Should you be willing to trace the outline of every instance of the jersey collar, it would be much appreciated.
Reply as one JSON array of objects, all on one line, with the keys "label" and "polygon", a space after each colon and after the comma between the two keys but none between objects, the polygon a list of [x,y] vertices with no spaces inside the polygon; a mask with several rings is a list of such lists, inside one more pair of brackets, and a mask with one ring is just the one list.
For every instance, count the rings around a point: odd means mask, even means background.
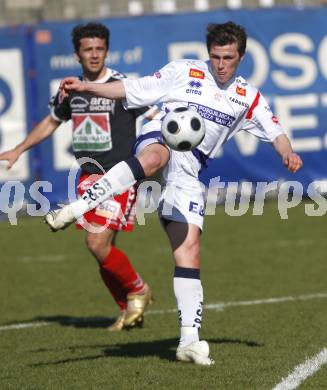
[{"label": "jersey collar", "polygon": [[[105,75],[101,78],[94,81],[90,81],[88,82],[95,83],[104,83],[112,76],[112,72],[113,73],[111,69],[107,68],[106,69],[105,67],[106,71]],[[83,81],[85,81],[84,79],[83,77]]]}]

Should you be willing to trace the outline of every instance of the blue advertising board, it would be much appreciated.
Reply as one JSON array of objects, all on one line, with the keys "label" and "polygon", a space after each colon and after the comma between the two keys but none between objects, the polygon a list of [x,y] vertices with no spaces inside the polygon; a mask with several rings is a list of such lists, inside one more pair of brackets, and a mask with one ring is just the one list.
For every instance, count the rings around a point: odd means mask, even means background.
[{"label": "blue advertising board", "polygon": [[[26,136],[28,129],[32,124],[32,106],[31,97],[33,92],[30,80],[32,76],[30,71],[32,59],[31,50],[31,31],[25,27],[16,27],[14,28],[0,28],[0,35],[1,36],[0,43],[0,146],[1,150],[6,150],[22,140]],[[31,169],[33,165],[33,160],[26,155],[21,158],[9,174],[4,168],[6,164],[1,163],[0,174],[0,183],[9,180],[20,180],[24,182],[29,180],[32,176]]]},{"label": "blue advertising board", "polygon": [[[3,151],[10,149],[24,139],[32,125],[34,110],[32,99],[34,93],[32,80],[33,76],[32,69],[33,62],[32,47],[32,33],[30,29],[24,26],[9,28],[0,28],[0,140],[0,150]],[[9,171],[6,169],[8,162],[0,162],[0,214],[10,214],[9,205],[14,202],[19,205],[18,208],[22,207],[26,198],[30,196],[29,190],[30,186],[35,179],[35,172],[38,161],[35,157],[36,150],[24,154]]]}]

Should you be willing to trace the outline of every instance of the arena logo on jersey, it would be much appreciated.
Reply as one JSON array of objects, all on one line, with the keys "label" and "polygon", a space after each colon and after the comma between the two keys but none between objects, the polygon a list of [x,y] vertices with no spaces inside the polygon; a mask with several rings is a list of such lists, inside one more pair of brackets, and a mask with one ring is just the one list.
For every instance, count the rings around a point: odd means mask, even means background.
[{"label": "arena logo on jersey", "polygon": [[97,152],[108,151],[112,149],[112,144],[111,131],[108,113],[96,113],[92,114],[72,114],[73,128],[73,148],[75,152],[80,151],[93,151]]},{"label": "arena logo on jersey", "polygon": [[188,84],[191,88],[186,89],[186,93],[193,94],[201,95],[203,93],[198,89],[202,87],[202,86],[201,82],[198,80],[191,80]]},{"label": "arena logo on jersey", "polygon": [[194,69],[191,68],[189,71],[189,77],[197,78],[199,79],[203,79],[205,78],[205,74],[204,72],[200,70]]},{"label": "arena logo on jersey", "polygon": [[191,107],[197,111],[203,118],[213,122],[217,124],[225,126],[229,128],[231,127],[233,122],[235,121],[235,117],[234,117],[230,115],[214,109],[210,107],[205,106],[195,103],[188,103],[188,106]]},{"label": "arena logo on jersey", "polygon": [[92,97],[90,101],[90,111],[101,112],[114,112],[115,102],[115,100],[107,99],[109,98],[99,97]]},{"label": "arena logo on jersey", "polygon": [[246,89],[244,88],[242,88],[238,86],[236,88],[236,92],[237,94],[242,96],[246,96]]}]

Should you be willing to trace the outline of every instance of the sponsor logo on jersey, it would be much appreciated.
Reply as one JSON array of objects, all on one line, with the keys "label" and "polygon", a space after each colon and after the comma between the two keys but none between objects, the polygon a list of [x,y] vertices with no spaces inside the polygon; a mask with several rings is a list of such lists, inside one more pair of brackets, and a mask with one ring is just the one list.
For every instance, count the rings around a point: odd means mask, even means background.
[{"label": "sponsor logo on jersey", "polygon": [[241,101],[236,98],[232,97],[229,97],[229,98],[231,102],[247,108],[249,107],[249,104],[245,102]]},{"label": "sponsor logo on jersey", "polygon": [[241,79],[238,78],[234,81],[238,84],[241,84],[243,86],[247,86],[248,84],[248,83],[241,80]]},{"label": "sponsor logo on jersey", "polygon": [[200,79],[204,79],[205,77],[205,73],[203,71],[196,69],[191,68],[189,71],[189,77],[197,78]]},{"label": "sponsor logo on jersey", "polygon": [[236,92],[237,94],[242,96],[246,96],[246,89],[238,86],[236,88]]},{"label": "sponsor logo on jersey", "polygon": [[[82,110],[89,106],[89,102],[84,98],[79,96],[74,96],[70,102],[70,107],[76,111],[77,110]],[[60,94],[59,97],[60,99]]]},{"label": "sponsor logo on jersey", "polygon": [[112,144],[111,131],[108,113],[80,114],[76,114],[72,113],[73,127],[73,147],[74,151],[95,151],[97,152],[108,151],[112,149]]},{"label": "sponsor logo on jersey", "polygon": [[158,71],[154,73],[154,76],[159,79],[162,77],[161,73]]},{"label": "sponsor logo on jersey", "polygon": [[225,113],[206,106],[195,103],[188,103],[188,107],[195,109],[203,118],[213,122],[220,125],[230,128],[235,120],[235,117]]},{"label": "sponsor logo on jersey", "polygon": [[192,80],[187,84],[192,88],[198,88],[202,87],[202,85],[200,81],[196,80]]},{"label": "sponsor logo on jersey", "polygon": [[202,85],[200,81],[198,80],[191,80],[188,84],[191,88],[186,89],[186,93],[193,94],[201,95],[203,93],[197,89],[202,88]]},{"label": "sponsor logo on jersey", "polygon": [[99,97],[92,97],[90,101],[90,111],[101,112],[110,112],[114,113],[115,104],[115,100],[107,99],[109,98]]}]

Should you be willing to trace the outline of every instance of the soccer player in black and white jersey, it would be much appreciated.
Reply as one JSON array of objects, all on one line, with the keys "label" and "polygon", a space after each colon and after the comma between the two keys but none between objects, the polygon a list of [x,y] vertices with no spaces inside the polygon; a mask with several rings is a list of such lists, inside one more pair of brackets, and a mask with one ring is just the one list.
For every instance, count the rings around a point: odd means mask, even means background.
[{"label": "soccer player in black and white jersey", "polygon": [[[81,173],[79,178],[78,193],[81,194],[106,172],[118,163],[130,157],[136,136],[136,119],[147,112],[150,108],[125,109],[120,101],[116,101],[106,98],[100,98],[88,92],[76,92],[61,101],[59,95],[55,96],[51,103],[51,113],[42,120],[30,133],[25,140],[13,149],[0,154],[0,160],[8,160],[8,170],[12,167],[22,153],[52,135],[62,122],[72,119],[72,143],[75,156],[81,163]],[[101,276],[107,288],[120,308],[120,313],[117,319],[107,330],[116,331],[142,325],[144,311],[152,297],[151,289],[142,279],[133,267],[127,255],[115,245],[115,238],[118,231],[132,231],[134,223],[136,191],[133,185],[127,188],[119,195],[102,203],[84,215],[85,221],[96,229],[86,229],[86,245],[98,262]],[[107,27],[98,23],[89,23],[85,25],[77,25],[72,31],[72,41],[75,51],[75,56],[81,65],[83,74],[79,79],[96,84],[112,83],[125,77],[122,74],[105,66],[105,61],[108,54],[110,33]]]},{"label": "soccer player in black and white jersey", "polygon": [[[161,115],[144,126],[136,144],[136,157],[127,160],[116,165],[92,188],[90,193],[84,193],[81,199],[64,208],[46,216],[47,223],[55,230],[63,228],[71,223],[80,215],[100,202],[136,182],[155,173],[158,169],[165,167],[166,182],[158,209],[161,220],[170,241],[176,265],[174,276],[174,292],[176,297],[181,327],[180,342],[175,356],[178,360],[191,362],[202,365],[210,365],[214,363],[209,354],[209,347],[206,341],[200,341],[198,332],[201,326],[203,293],[200,277],[200,235],[203,223],[204,195],[198,177],[198,173],[207,160],[216,156],[220,147],[238,132],[242,130],[252,133],[263,141],[270,142],[288,170],[294,173],[302,167],[302,159],[293,151],[289,140],[261,93],[235,73],[245,54],[247,37],[243,27],[231,22],[226,23],[209,25],[206,38],[209,57],[209,61],[191,60],[182,60],[171,62],[152,75],[135,80],[126,79],[107,85],[84,83],[73,77],[64,79],[61,84],[62,96],[68,95],[73,91],[86,91],[113,99],[125,98],[127,107],[139,107],[150,104],[163,103]],[[202,142],[196,149],[186,152],[171,151],[164,143],[161,134],[161,120],[167,112],[181,106],[196,109],[204,119],[206,127],[206,134]],[[197,84],[196,93],[192,93],[192,85]],[[107,192],[103,196],[99,190]]]}]

